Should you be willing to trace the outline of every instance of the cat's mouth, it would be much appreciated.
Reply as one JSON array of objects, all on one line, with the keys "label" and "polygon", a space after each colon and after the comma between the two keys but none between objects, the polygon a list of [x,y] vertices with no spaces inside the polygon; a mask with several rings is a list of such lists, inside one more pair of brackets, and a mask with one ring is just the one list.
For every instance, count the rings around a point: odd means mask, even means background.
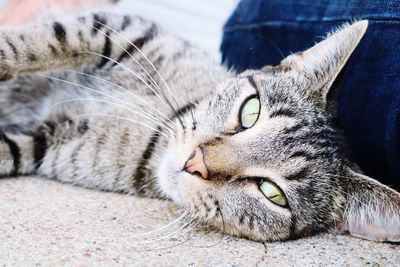
[{"label": "cat's mouth", "polygon": [[181,184],[179,180],[184,173],[181,169],[182,169],[178,162],[172,157],[166,153],[163,157],[158,169],[157,178],[160,189],[170,198],[177,203],[182,204],[185,202],[182,194],[181,193]]}]

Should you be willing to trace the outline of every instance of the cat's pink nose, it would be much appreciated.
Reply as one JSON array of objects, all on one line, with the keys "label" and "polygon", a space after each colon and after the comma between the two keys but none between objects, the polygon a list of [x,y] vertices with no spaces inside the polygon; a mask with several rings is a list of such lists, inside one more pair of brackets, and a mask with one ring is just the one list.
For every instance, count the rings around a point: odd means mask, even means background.
[{"label": "cat's pink nose", "polygon": [[196,147],[196,148],[190,157],[185,164],[184,169],[186,171],[191,174],[197,174],[203,178],[204,179],[208,179],[208,175],[209,175],[206,164],[205,165],[204,159],[204,155],[202,150],[201,147]]}]

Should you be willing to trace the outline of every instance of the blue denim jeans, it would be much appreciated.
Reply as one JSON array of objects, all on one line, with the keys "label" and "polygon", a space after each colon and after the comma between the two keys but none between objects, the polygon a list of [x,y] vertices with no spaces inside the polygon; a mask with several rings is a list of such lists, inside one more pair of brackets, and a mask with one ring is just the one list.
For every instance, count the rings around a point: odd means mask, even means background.
[{"label": "blue denim jeans", "polygon": [[223,39],[221,46],[223,63],[238,71],[270,65],[279,64],[280,60],[291,53],[307,49],[320,40],[335,27],[355,19],[369,19],[369,27],[366,34],[348,62],[335,84],[333,90],[337,90],[338,110],[338,119],[354,151],[359,164],[365,173],[395,188],[400,189],[400,0],[322,0],[318,1],[304,0],[242,0],[225,25]]}]

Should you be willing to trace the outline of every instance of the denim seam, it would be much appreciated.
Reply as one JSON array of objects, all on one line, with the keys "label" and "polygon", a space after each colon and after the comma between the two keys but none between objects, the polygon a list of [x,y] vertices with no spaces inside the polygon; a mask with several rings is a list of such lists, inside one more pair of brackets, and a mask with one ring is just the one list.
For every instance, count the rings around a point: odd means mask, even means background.
[{"label": "denim seam", "polygon": [[[386,121],[384,145],[385,156],[387,157],[389,154],[389,158],[397,156],[390,153],[389,152],[393,151],[392,145],[393,146],[394,145],[398,146],[399,144],[398,138],[393,137],[397,140],[392,140],[393,138],[392,133],[390,131],[390,126],[396,125],[396,121],[400,122],[398,115],[397,117],[396,115],[400,109],[397,105],[400,101],[400,95],[394,98],[396,98],[396,100],[391,103],[389,107],[387,120]],[[386,161],[386,169],[390,172],[394,171],[393,170],[393,164],[390,164],[390,162]],[[399,152],[398,150],[397,153]]]},{"label": "denim seam", "polygon": [[384,19],[358,18],[344,18],[342,19],[334,19],[330,20],[326,19],[314,20],[291,20],[273,21],[269,21],[257,23],[246,24],[231,26],[225,26],[224,28],[224,32],[228,32],[238,30],[249,30],[260,27],[261,26],[278,26],[285,25],[296,24],[300,22],[316,22],[323,23],[340,22],[342,23],[350,21],[361,20],[365,19],[372,22],[377,23],[396,24],[400,24],[400,19]]}]

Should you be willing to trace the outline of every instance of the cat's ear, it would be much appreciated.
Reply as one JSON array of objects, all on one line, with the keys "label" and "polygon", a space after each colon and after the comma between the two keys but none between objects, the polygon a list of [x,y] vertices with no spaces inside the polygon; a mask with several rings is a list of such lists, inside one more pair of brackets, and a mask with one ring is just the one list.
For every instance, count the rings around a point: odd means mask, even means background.
[{"label": "cat's ear", "polygon": [[400,193],[368,177],[349,170],[346,176],[350,178],[345,181],[346,201],[346,207],[343,216],[343,220],[337,223],[337,229],[341,231],[345,231],[354,236],[370,240],[381,241],[400,242]]},{"label": "cat's ear", "polygon": [[339,73],[365,33],[368,26],[368,20],[363,20],[351,24],[346,24],[323,40],[308,50],[290,55],[281,62],[281,67],[287,70],[294,71],[301,81],[304,88],[311,96],[319,98],[325,104],[329,89]]}]

